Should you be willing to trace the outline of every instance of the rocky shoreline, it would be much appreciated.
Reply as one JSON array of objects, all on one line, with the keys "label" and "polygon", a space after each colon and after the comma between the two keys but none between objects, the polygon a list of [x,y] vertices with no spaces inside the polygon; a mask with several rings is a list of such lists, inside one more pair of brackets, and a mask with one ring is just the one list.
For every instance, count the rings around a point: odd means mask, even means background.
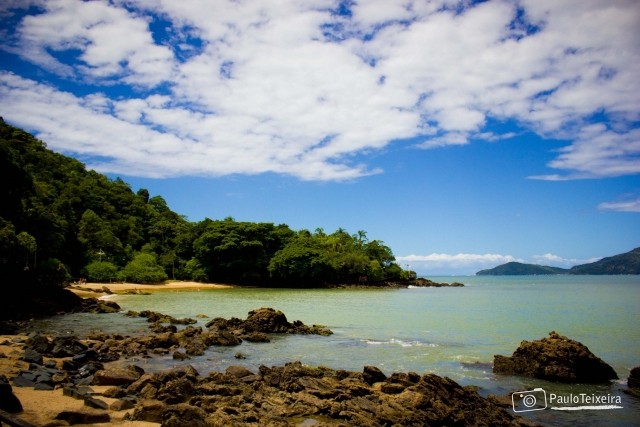
[{"label": "rocky shoreline", "polygon": [[[47,336],[36,332],[26,336],[8,335],[0,340],[0,410],[14,413],[19,421],[45,427],[98,424],[137,426],[198,427],[261,425],[266,426],[401,426],[489,425],[522,426],[535,424],[512,413],[509,397],[481,397],[473,386],[462,387],[453,380],[433,374],[399,372],[386,375],[376,366],[364,366],[360,372],[305,365],[301,361],[250,370],[240,364],[228,367],[225,371],[201,375],[187,360],[202,355],[211,346],[239,346],[243,341],[268,343],[274,334],[302,334],[331,335],[332,331],[321,325],[306,325],[300,321],[290,322],[283,312],[270,308],[260,308],[249,312],[246,319],[214,317],[201,327],[194,318],[176,318],[153,311],[127,312],[126,316],[147,318],[150,333],[135,337],[95,332],[81,339],[73,336]],[[523,341],[511,357],[495,355],[494,372],[504,375],[522,375],[562,382],[605,382],[617,377],[612,368],[594,355],[582,344],[553,332],[548,337],[533,342]],[[159,356],[172,356],[178,367],[160,372],[147,372],[139,361]],[[21,401],[17,396],[28,392],[58,396],[54,407],[47,412],[37,407],[33,393]],[[628,382],[629,394],[638,395],[640,368],[634,368]],[[92,302],[86,306],[99,311],[120,310],[117,305]],[[238,351],[236,358],[240,361],[244,356]]]},{"label": "rocky shoreline", "polygon": [[66,398],[84,402],[81,409],[60,409],[44,424],[40,418],[38,425],[53,426],[102,423],[115,424],[141,422],[174,427],[246,425],[292,426],[479,425],[531,425],[526,421],[512,415],[497,402],[482,397],[471,387],[463,387],[451,380],[433,374],[395,373],[388,376],[375,366],[365,366],[361,372],[307,366],[297,361],[281,366],[262,366],[255,372],[239,365],[202,376],[186,361],[174,369],[161,372],[147,372],[137,364],[123,365],[123,361],[171,354],[177,362],[202,354],[210,346],[237,346],[243,341],[268,342],[272,334],[308,334],[329,335],[332,331],[320,325],[306,325],[299,321],[289,322],[283,312],[268,307],[250,311],[246,319],[213,318],[204,328],[193,326],[195,319],[178,319],[151,311],[126,314],[148,318],[150,329],[149,335],[133,337],[95,333],[83,339],[69,336],[50,337],[37,333],[5,339],[0,345],[10,345],[17,360],[10,380],[0,378],[0,388],[31,388],[43,393],[62,390]]}]

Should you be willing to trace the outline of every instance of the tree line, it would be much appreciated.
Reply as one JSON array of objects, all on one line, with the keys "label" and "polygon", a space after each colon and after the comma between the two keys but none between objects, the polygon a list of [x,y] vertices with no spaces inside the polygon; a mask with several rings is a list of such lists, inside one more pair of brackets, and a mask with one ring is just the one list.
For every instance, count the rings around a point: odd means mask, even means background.
[{"label": "tree line", "polygon": [[369,240],[365,231],[350,234],[341,228],[327,235],[322,229],[297,231],[284,224],[241,222],[230,218],[192,222],[171,210],[161,195],[151,196],[146,188],[134,192],[128,184],[119,178],[114,180],[86,168],[81,162],[47,149],[46,144],[24,131],[9,125],[0,118],[0,199],[0,266],[4,279],[24,283],[52,285],[82,278],[99,282],[122,281],[153,283],[168,279],[189,280],[265,286],[313,287],[342,283],[359,283],[406,279],[409,273],[396,263],[391,249],[379,240]]}]

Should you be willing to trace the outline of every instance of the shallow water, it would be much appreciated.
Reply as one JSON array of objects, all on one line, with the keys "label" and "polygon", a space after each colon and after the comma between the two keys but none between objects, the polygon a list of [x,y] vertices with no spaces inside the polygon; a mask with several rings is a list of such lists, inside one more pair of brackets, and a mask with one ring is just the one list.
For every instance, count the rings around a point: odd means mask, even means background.
[{"label": "shallow water", "polygon": [[[224,289],[201,291],[165,291],[147,295],[119,295],[112,298],[126,310],[153,310],[179,317],[194,317],[200,313],[211,317],[246,317],[248,311],[260,307],[272,307],[283,311],[290,321],[301,319],[305,324],[322,324],[331,328],[335,334],[329,337],[309,336],[280,336],[265,344],[246,343],[232,348],[211,348],[204,356],[187,361],[202,373],[224,369],[231,364],[240,364],[255,370],[260,365],[277,365],[298,359],[307,364],[360,371],[364,365],[376,365],[388,374],[397,371],[431,372],[454,379],[463,385],[472,384],[479,386],[481,394],[502,394],[541,387],[549,394],[587,394],[620,396],[624,409],[567,411],[547,410],[521,413],[546,425],[640,425],[640,400],[622,393],[630,368],[640,365],[640,276],[540,276],[506,277],[474,276],[463,277],[431,278],[437,281],[466,283],[463,288],[428,288],[387,290],[365,289],[299,290],[267,289]],[[584,343],[594,353],[612,365],[622,380],[605,386],[561,385],[523,378],[493,375],[492,368],[493,354],[510,355],[522,341],[542,338],[552,330]],[[51,318],[33,325],[37,329],[82,335],[93,329],[130,334],[145,333],[147,325],[145,319],[131,319],[121,314],[101,315],[78,314]],[[178,363],[169,358],[136,361],[147,370],[166,368]],[[240,361],[233,356],[240,351],[248,358]],[[204,326],[208,319],[198,319],[199,324]]]}]

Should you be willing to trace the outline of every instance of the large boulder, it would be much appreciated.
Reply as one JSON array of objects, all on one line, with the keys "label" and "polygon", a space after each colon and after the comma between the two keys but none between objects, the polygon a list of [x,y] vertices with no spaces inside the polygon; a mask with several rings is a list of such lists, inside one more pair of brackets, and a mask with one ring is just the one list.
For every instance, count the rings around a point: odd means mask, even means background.
[{"label": "large boulder", "polygon": [[499,355],[494,355],[494,363],[493,372],[500,374],[529,376],[550,381],[570,383],[602,383],[619,378],[613,368],[601,359],[596,356],[583,344],[560,335],[553,331],[544,339],[532,341],[523,341],[510,357]]},{"label": "large boulder", "polygon": [[293,325],[287,320],[287,318],[283,312],[272,308],[260,308],[255,310],[250,311],[246,320],[243,325],[245,330],[249,332],[280,333],[285,333],[289,332],[293,329]]},{"label": "large boulder", "polygon": [[634,394],[632,395],[640,396],[640,367],[636,367],[631,369],[627,382],[628,389],[629,393]]},{"label": "large boulder", "polygon": [[21,403],[17,397],[13,392],[12,387],[8,380],[6,376],[0,374],[0,409],[7,412],[12,413],[17,413],[23,410]]},{"label": "large boulder", "polygon": [[103,385],[118,386],[129,385],[139,380],[144,372],[141,368],[132,365],[126,368],[111,368],[97,371],[94,376],[93,383],[96,385]]}]

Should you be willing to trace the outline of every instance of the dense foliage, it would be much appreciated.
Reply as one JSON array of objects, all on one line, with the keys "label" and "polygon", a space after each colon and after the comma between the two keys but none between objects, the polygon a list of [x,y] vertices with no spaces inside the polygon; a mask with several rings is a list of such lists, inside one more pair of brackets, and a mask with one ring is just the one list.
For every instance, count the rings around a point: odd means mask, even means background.
[{"label": "dense foliage", "polygon": [[287,225],[267,223],[239,222],[231,218],[193,222],[172,211],[160,195],[151,197],[146,188],[135,192],[121,179],[112,180],[94,171],[89,171],[78,161],[47,149],[45,144],[24,131],[11,126],[0,119],[0,176],[5,184],[0,187],[0,267],[3,278],[24,283],[56,284],[81,277],[102,282],[126,280],[141,283],[159,282],[168,278],[272,286],[316,286],[339,283],[358,283],[400,279],[407,275],[396,263],[391,250],[380,241],[368,240],[363,230],[351,235],[341,229],[329,235],[320,230],[315,232],[291,230]]}]

